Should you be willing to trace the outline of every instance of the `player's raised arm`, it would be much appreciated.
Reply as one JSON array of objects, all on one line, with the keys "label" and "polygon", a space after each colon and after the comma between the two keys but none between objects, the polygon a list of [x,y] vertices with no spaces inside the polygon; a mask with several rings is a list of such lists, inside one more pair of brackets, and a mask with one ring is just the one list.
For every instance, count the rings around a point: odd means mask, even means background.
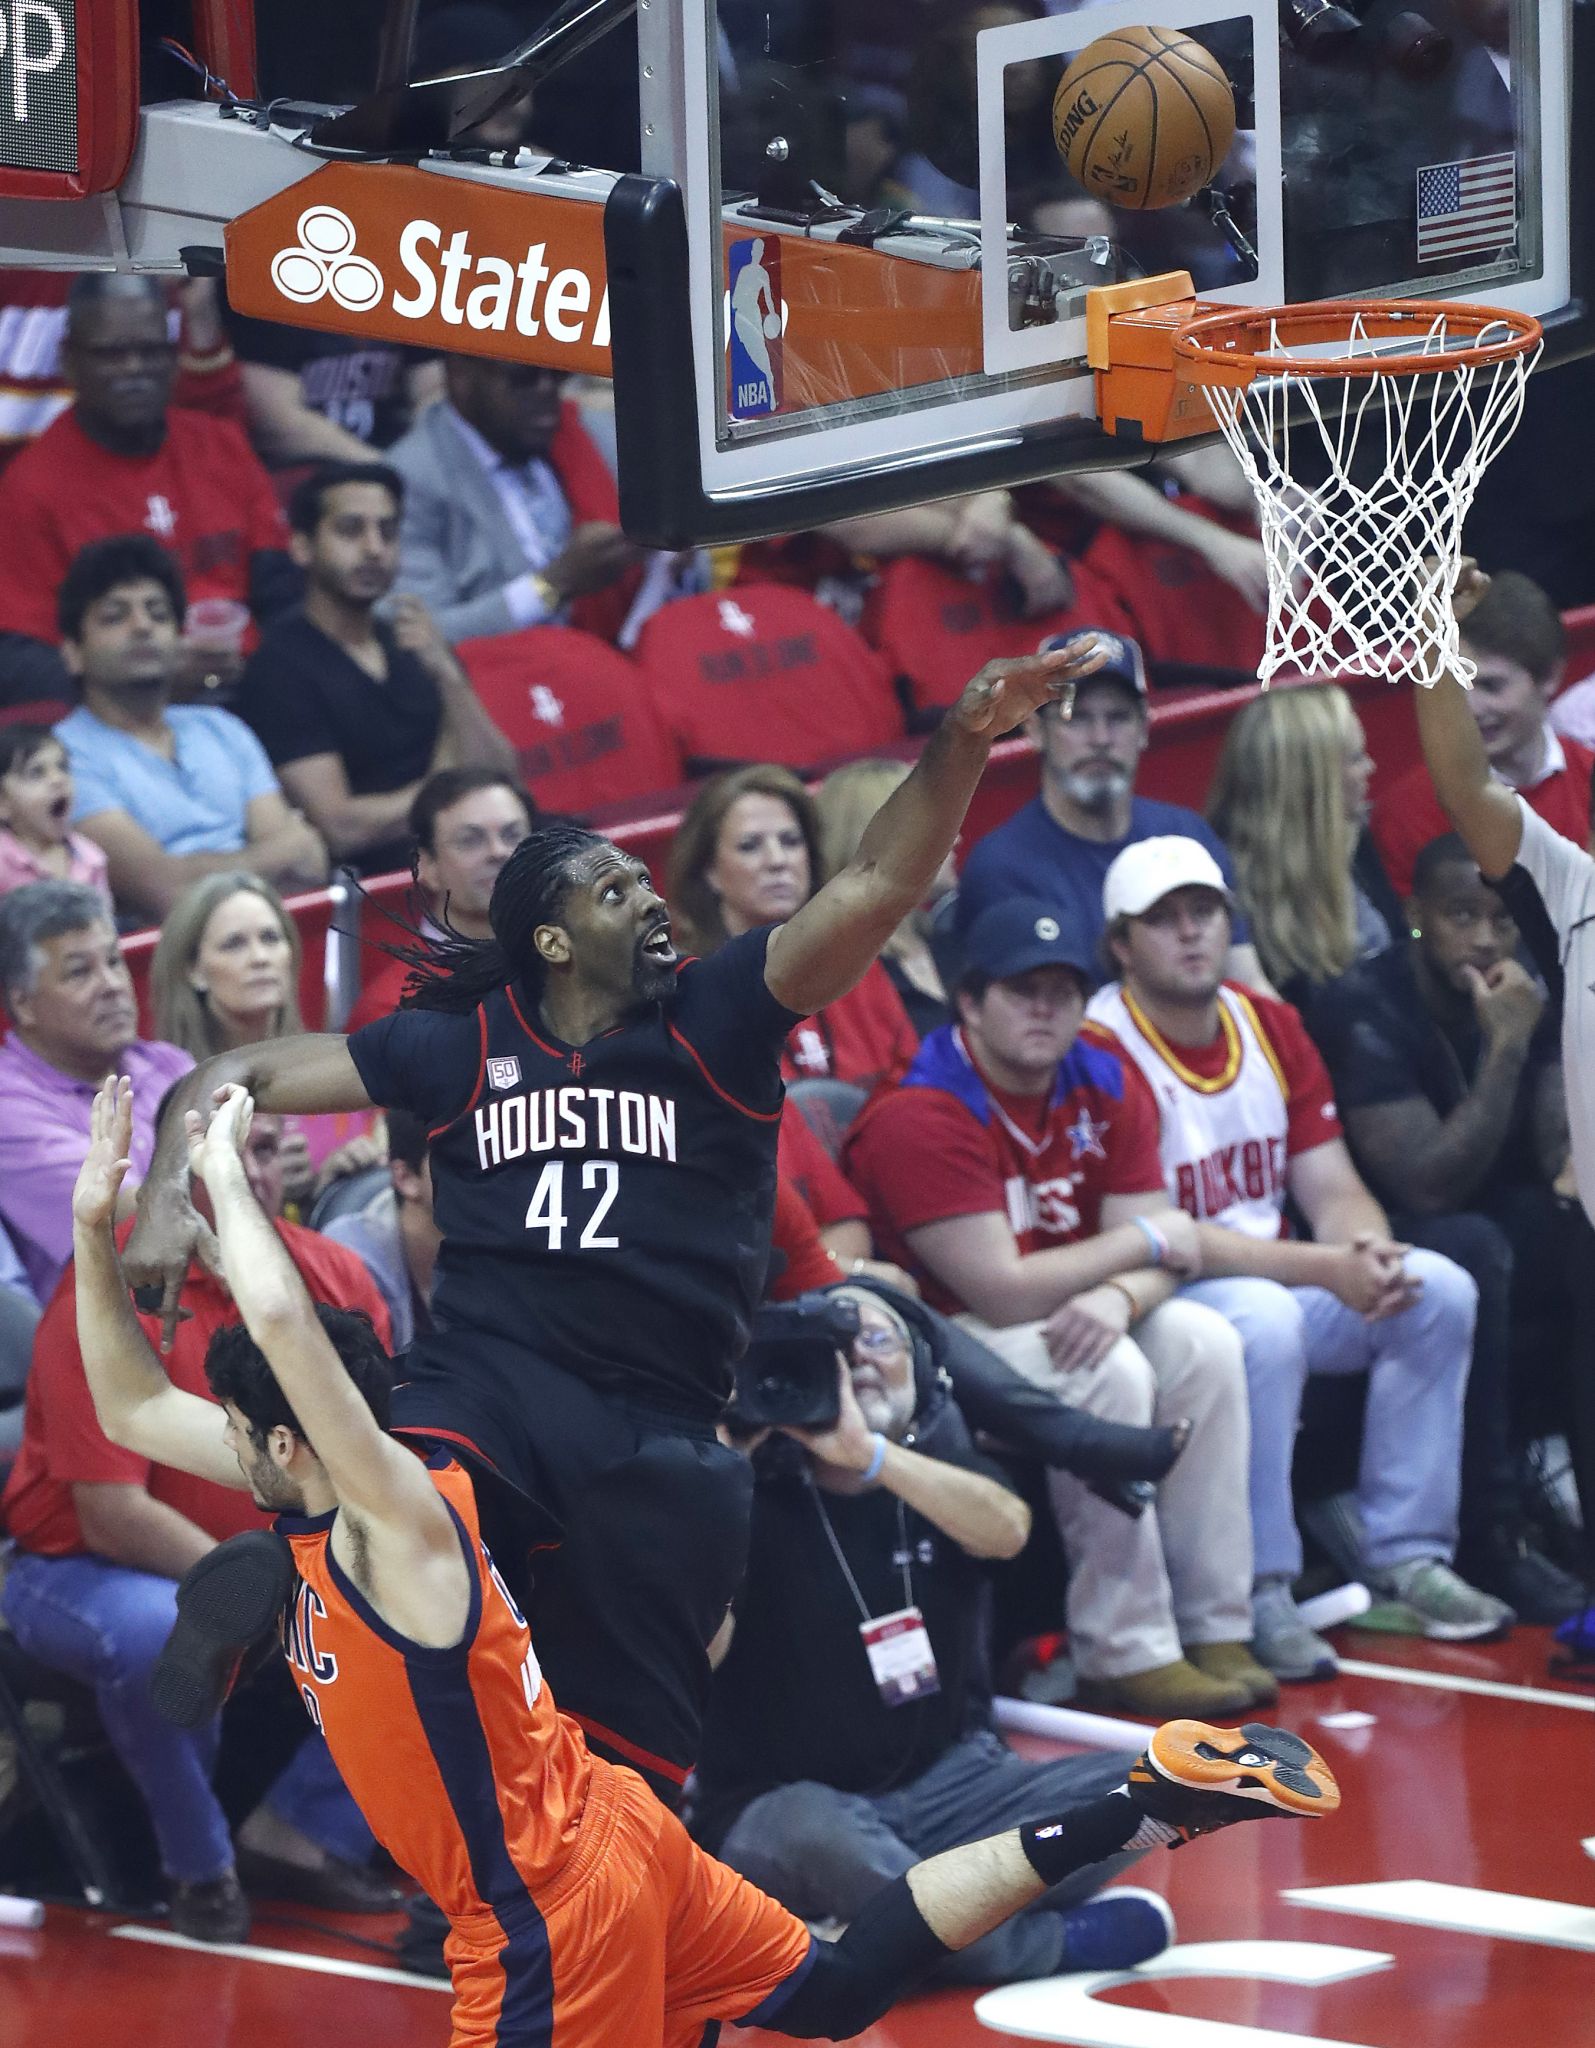
[{"label": "player's raised arm", "polygon": [[164,1119],[151,1165],[138,1194],[136,1226],[125,1248],[125,1264],[131,1285],[161,1289],[162,1349],[169,1349],[176,1323],[178,1294],[195,1255],[214,1271],[219,1267],[215,1238],[191,1202],[185,1112],[210,1106],[218,1088],[241,1085],[262,1109],[274,1113],[355,1112],[372,1106],[343,1036],[308,1032],[233,1049],[204,1061],[180,1083]]},{"label": "player's raised arm", "polygon": [[128,1169],[132,1130],[132,1084],[113,1076],[101,1086],[91,1109],[91,1140],[73,1194],[74,1277],[79,1348],[100,1426],[110,1440],[154,1462],[238,1489],[247,1485],[237,1461],[224,1445],[222,1416],[215,1405],[172,1385],[149,1344],[132,1307],[113,1236],[117,1195]]},{"label": "player's raised arm", "polygon": [[322,1326],[308,1290],[278,1232],[257,1201],[244,1172],[242,1150],[255,1107],[245,1089],[230,1085],[208,1119],[200,1111],[187,1112],[189,1163],[209,1191],[224,1272],[241,1315],[337,1494],[339,1505],[386,1529],[403,1529],[418,1549],[456,1546],[451,1517],[416,1457],[389,1437],[345,1369]]},{"label": "player's raised arm", "polygon": [[[1485,876],[1494,881],[1504,876],[1517,860],[1522,831],[1518,797],[1491,774],[1482,740],[1462,685],[1453,674],[1442,674],[1429,686],[1416,690],[1417,723],[1426,764],[1439,801]],[[1452,602],[1459,621],[1464,621],[1488,590],[1490,580],[1470,561],[1464,561]]]},{"label": "player's raised arm", "polygon": [[1076,648],[988,663],[966,687],[928,742],[913,770],[872,819],[852,860],[770,938],[765,978],[772,994],[790,1010],[807,1015],[838,999],[857,983],[898,925],[923,901],[943,860],[953,847],[993,744],[1048,700],[1069,700],[1075,685],[1099,666],[1103,656],[1091,640]]}]

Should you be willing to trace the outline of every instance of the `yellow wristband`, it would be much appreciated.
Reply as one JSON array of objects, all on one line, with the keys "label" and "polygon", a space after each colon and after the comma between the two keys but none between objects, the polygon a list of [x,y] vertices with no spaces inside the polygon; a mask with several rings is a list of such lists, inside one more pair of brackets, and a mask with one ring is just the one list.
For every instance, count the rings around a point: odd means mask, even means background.
[{"label": "yellow wristband", "polygon": [[1129,1309],[1131,1324],[1136,1321],[1142,1312],[1140,1306],[1131,1290],[1117,1279],[1111,1279],[1103,1284],[1120,1293],[1125,1300]]}]

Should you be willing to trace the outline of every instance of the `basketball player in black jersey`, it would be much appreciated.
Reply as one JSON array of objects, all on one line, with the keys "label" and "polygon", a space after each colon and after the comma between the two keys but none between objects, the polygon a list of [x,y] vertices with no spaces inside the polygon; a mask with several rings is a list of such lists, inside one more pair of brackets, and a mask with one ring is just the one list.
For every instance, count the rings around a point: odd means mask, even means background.
[{"label": "basketball player in black jersey", "polygon": [[[1087,648],[988,664],[970,684],[866,832],[854,859],[783,926],[748,932],[705,960],[677,959],[666,909],[643,863],[593,832],[559,821],[535,828],[500,871],[491,900],[492,943],[450,938],[418,957],[401,1009],[351,1036],[307,1035],[262,1042],[204,1062],[172,1099],[178,1113],[239,1082],[268,1113],[403,1107],[428,1125],[440,1250],[432,1332],[412,1347],[394,1403],[394,1428],[447,1445],[470,1465],[495,1555],[531,1557],[531,1598],[541,1655],[563,1705],[601,1753],[639,1769],[672,1801],[694,1760],[710,1672],[708,1652],[743,1574],[751,1487],[748,1464],[715,1431],[764,1281],[775,1187],[781,1048],[794,1023],[851,989],[925,892],[955,839],[993,743],[1046,701],[1064,698],[1099,658]],[[168,1325],[191,1254],[215,1266],[215,1241],[190,1200],[182,1114],[168,1114],[125,1260],[134,1284],[161,1284]]]}]

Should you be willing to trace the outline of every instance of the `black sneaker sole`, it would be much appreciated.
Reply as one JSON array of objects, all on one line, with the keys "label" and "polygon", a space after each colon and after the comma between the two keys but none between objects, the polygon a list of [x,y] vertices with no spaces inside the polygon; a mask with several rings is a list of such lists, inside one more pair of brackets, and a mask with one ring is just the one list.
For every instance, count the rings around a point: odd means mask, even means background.
[{"label": "black sneaker sole", "polygon": [[270,1632],[288,1599],[296,1575],[290,1549],[281,1537],[263,1530],[247,1531],[220,1544],[191,1567],[177,1588],[178,1618],[151,1675],[151,1698],[162,1716],[184,1729],[198,1727],[220,1710],[245,1653]]}]

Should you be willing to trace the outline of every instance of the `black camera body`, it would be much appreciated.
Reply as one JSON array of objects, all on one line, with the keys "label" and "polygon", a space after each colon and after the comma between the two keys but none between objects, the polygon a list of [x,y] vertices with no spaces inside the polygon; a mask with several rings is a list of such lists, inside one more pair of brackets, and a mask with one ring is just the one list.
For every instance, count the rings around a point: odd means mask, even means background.
[{"label": "black camera body", "polygon": [[822,1292],[810,1292],[790,1302],[763,1307],[756,1313],[749,1347],[736,1367],[733,1394],[726,1421],[737,1431],[750,1432],[767,1426],[823,1430],[835,1424],[839,1414],[837,1353],[848,1355],[861,1325],[857,1306]]}]

